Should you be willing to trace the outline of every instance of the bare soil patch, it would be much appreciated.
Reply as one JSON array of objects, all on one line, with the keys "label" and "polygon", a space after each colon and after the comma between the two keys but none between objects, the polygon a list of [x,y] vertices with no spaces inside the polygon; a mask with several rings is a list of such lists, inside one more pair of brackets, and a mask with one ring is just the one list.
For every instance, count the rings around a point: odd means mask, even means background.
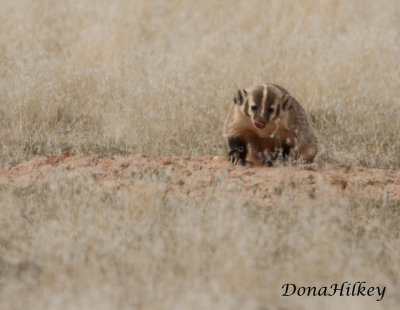
[{"label": "bare soil patch", "polygon": [[110,157],[99,154],[88,156],[71,156],[68,152],[31,160],[0,170],[0,185],[11,184],[18,187],[27,187],[39,182],[43,184],[49,184],[54,181],[55,177],[72,179],[80,177],[90,178],[100,190],[110,190],[131,184],[139,177],[154,182],[165,182],[167,191],[174,190],[190,196],[201,195],[204,189],[224,181],[230,190],[246,195],[249,201],[257,202],[263,200],[272,202],[280,196],[282,190],[289,188],[304,188],[304,195],[311,199],[318,197],[321,192],[327,190],[335,192],[340,195],[356,195],[360,197],[371,199],[400,199],[400,172],[394,170],[372,169],[361,167],[348,167],[332,164],[316,163],[308,165],[269,167],[245,167],[232,165],[222,156],[207,155],[195,157],[171,157],[151,158],[147,156],[138,154],[126,156]]}]

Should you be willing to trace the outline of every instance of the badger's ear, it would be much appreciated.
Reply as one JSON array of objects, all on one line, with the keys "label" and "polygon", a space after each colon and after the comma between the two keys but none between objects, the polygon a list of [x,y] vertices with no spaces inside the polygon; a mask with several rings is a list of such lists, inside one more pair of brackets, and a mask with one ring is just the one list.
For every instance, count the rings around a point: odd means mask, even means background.
[{"label": "badger's ear", "polygon": [[287,94],[285,94],[282,101],[282,110],[289,110],[291,109],[293,105],[293,101],[294,99],[291,95]]},{"label": "badger's ear", "polygon": [[244,89],[238,89],[236,92],[234,97],[233,100],[235,104],[242,105],[244,103],[247,96],[247,91]]}]

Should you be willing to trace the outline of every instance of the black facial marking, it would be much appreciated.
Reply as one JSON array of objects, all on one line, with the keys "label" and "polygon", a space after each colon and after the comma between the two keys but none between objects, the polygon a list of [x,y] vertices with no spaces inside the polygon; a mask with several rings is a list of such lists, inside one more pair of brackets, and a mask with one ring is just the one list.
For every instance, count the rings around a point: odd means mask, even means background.
[{"label": "black facial marking", "polygon": [[230,150],[227,155],[227,160],[231,162],[236,165],[236,164],[245,165],[246,162],[247,150],[246,144],[241,138],[237,137],[229,137],[228,139],[228,143]]},{"label": "black facial marking", "polygon": [[[264,87],[257,87],[252,93],[252,98],[254,103],[252,103],[252,109],[253,118],[254,120],[265,124],[266,122],[263,116],[262,114],[261,116],[262,108],[262,103],[263,97]],[[253,107],[254,105],[255,107],[254,109]]]},{"label": "black facial marking", "polygon": [[271,112],[272,114],[273,110],[272,106],[275,100],[276,96],[276,94],[272,88],[267,86],[267,96],[265,104],[264,115],[265,119],[268,121],[270,120]]},{"label": "black facial marking", "polygon": [[262,103],[263,93],[263,88],[259,88],[261,89],[257,89],[253,94],[253,99],[257,106],[258,105],[260,107]]},{"label": "black facial marking", "polygon": [[275,101],[276,98],[276,94],[274,90],[270,87],[268,87],[267,90],[268,90],[267,95],[266,103],[266,107],[268,107],[272,106]]}]

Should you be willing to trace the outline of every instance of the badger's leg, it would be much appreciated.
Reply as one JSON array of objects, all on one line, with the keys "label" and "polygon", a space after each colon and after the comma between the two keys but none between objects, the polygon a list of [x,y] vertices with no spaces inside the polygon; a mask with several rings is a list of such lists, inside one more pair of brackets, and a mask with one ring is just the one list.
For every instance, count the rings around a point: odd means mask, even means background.
[{"label": "badger's leg", "polygon": [[247,149],[246,142],[242,139],[239,137],[228,137],[228,143],[230,150],[227,154],[227,160],[235,164],[245,165],[246,163]]},{"label": "badger's leg", "polygon": [[311,143],[306,145],[301,149],[300,156],[298,157],[300,157],[307,163],[312,163],[318,151],[318,147],[317,144],[313,143]]},{"label": "badger's leg", "polygon": [[266,150],[264,150],[262,154],[263,156],[262,161],[263,165],[269,166],[273,166],[276,162],[280,161],[284,162],[289,160],[290,159],[291,149],[292,149],[290,145],[285,143],[284,142],[281,146],[277,147],[275,147],[272,151]]}]

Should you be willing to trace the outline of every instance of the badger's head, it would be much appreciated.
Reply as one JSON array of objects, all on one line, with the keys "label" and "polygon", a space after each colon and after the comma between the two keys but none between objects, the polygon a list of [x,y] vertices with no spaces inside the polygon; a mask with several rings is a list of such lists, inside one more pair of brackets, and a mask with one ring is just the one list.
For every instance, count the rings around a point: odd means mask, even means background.
[{"label": "badger's head", "polygon": [[241,112],[245,115],[250,118],[254,126],[259,129],[263,129],[271,121],[279,117],[281,110],[281,106],[286,108],[290,95],[285,90],[273,85],[260,85],[250,89],[238,89],[234,97],[234,103],[237,104]]}]

